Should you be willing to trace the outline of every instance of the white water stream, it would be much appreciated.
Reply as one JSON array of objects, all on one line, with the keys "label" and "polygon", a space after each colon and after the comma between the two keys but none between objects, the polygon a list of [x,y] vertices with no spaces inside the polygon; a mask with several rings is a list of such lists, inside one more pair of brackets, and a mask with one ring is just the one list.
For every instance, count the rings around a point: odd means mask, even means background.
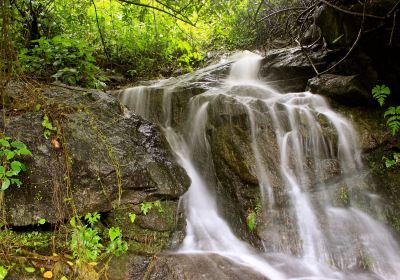
[{"label": "white water stream", "polygon": [[[230,74],[225,80],[190,99],[185,123],[176,128],[171,126],[173,116],[171,98],[176,85],[164,86],[165,81],[153,87],[164,87],[163,98],[163,108],[158,108],[165,135],[178,160],[192,180],[190,188],[183,198],[187,225],[185,238],[178,253],[215,253],[230,259],[239,265],[249,267],[270,279],[382,279],[393,280],[400,279],[400,247],[385,225],[374,218],[379,216],[379,207],[368,208],[376,202],[368,197],[375,197],[367,192],[368,184],[357,145],[358,139],[351,123],[330,109],[322,97],[308,92],[280,94],[257,79],[261,56],[249,53],[233,63]],[[217,113],[232,115],[240,107],[247,116],[256,176],[258,180],[262,197],[263,215],[269,217],[281,211],[276,202],[278,184],[289,200],[289,212],[295,225],[294,233],[276,231],[280,224],[274,224],[272,217],[270,228],[263,233],[270,238],[263,241],[265,252],[258,251],[236,236],[218,210],[215,189],[217,178],[207,131],[210,116]],[[150,113],[152,91],[145,87],[137,87],[124,91],[121,101],[134,111],[146,118]],[[323,181],[336,167],[338,173],[334,182]],[[274,142],[278,152],[272,156],[274,163],[264,153],[273,150]],[[336,203],[338,191],[344,203]],[[264,135],[268,126],[274,135]],[[367,204],[364,212],[359,206],[363,203]]]}]

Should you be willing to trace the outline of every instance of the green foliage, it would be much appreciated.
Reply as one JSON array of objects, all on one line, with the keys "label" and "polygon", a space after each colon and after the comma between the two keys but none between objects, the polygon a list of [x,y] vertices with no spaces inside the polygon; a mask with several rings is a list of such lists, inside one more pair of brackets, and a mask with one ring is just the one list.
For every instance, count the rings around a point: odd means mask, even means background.
[{"label": "green foliage", "polygon": [[46,139],[48,139],[52,132],[57,130],[57,128],[53,126],[52,122],[49,119],[47,115],[44,115],[42,123],[42,126],[44,130],[43,135]]},{"label": "green foliage", "polygon": [[400,106],[395,107],[391,106],[385,111],[384,116],[386,119],[387,117],[387,125],[391,130],[393,135],[394,135],[399,131],[400,127]]},{"label": "green foliage", "polygon": [[393,153],[391,158],[383,157],[383,158],[385,165],[386,168],[390,169],[396,166],[400,163],[400,153],[395,153],[397,152]]},{"label": "green foliage", "polygon": [[37,223],[39,224],[37,225],[44,225],[46,223],[46,219],[44,218],[40,218]]},{"label": "green foliage", "polygon": [[34,273],[35,272],[35,268],[33,267],[24,267],[25,271],[29,273]]},{"label": "green foliage", "polygon": [[92,228],[100,219],[101,217],[99,213],[95,212],[96,213],[89,213],[85,215],[85,219],[89,224],[91,226],[83,225],[76,225],[80,221],[74,216],[70,221],[72,228],[72,232],[70,246],[73,256],[81,261],[87,263],[96,261],[105,247],[107,253],[119,256],[125,253],[128,248],[127,242],[123,240],[121,231],[119,227],[111,227],[108,231],[109,241],[107,247],[103,244],[97,230]]},{"label": "green foliage", "polygon": [[103,246],[100,242],[101,239],[98,234],[96,230],[86,226],[79,225],[74,227],[72,232],[70,244],[71,250],[74,257],[79,259],[85,262],[91,262],[95,261],[100,254]]},{"label": "green foliage", "polygon": [[153,203],[151,202],[144,202],[140,204],[141,209],[140,207],[142,213],[145,215],[147,215],[147,214],[153,207]]},{"label": "green foliage", "polygon": [[33,154],[31,152],[22,141],[11,141],[10,143],[11,137],[5,137],[0,139],[0,158],[1,162],[0,169],[0,173],[1,191],[4,191],[10,187],[10,185],[17,185],[18,187],[22,185],[21,181],[18,177],[21,172],[26,171],[26,166],[20,161],[15,159],[16,156],[31,155]]},{"label": "green foliage", "polygon": [[372,94],[375,100],[376,99],[380,105],[381,106],[383,106],[386,99],[390,94],[391,92],[389,88],[387,86],[383,85],[376,85],[372,90]]},{"label": "green foliage", "polygon": [[145,215],[147,215],[150,210],[154,207],[157,207],[159,213],[163,213],[164,211],[164,209],[163,209],[160,201],[158,199],[157,201],[151,202],[144,202],[140,204],[141,210],[141,212]]},{"label": "green foliage", "polygon": [[92,1],[70,0],[49,0],[46,6],[39,1],[19,1],[13,1],[14,18],[13,27],[19,51],[19,59],[22,70],[26,73],[44,78],[52,77],[68,84],[99,88],[104,87],[104,80],[99,73],[99,67],[106,70],[115,70],[129,77],[135,78],[142,77],[153,78],[161,74],[170,75],[178,68],[184,71],[190,71],[201,63],[208,48],[216,49],[225,48],[229,49],[251,47],[255,35],[252,17],[257,5],[246,0],[216,1],[192,1],[188,0],[172,1],[148,1],[144,4],[156,9],[143,7],[143,1],[133,1],[107,0]]},{"label": "green foliage", "polygon": [[95,75],[99,72],[99,68],[95,64],[95,59],[93,55],[94,49],[88,45],[88,43],[82,40],[72,39],[63,35],[59,35],[49,39],[44,37],[33,41],[35,47],[31,49],[25,48],[21,49],[19,53],[19,59],[22,69],[26,73],[33,74],[36,76],[50,76],[67,84],[74,85],[80,85],[98,88],[104,87],[106,85]]},{"label": "green foliage", "polygon": [[8,269],[3,266],[0,266],[0,280],[4,280],[8,273]]},{"label": "green foliage", "polygon": [[257,224],[257,216],[262,209],[261,201],[259,197],[257,200],[257,202],[255,208],[249,212],[247,217],[246,219],[247,225],[250,231],[253,231],[255,228]]},{"label": "green foliage", "polygon": [[341,187],[339,190],[339,196],[340,202],[341,200],[344,204],[348,204],[349,202],[349,192],[347,188],[345,187]]},{"label": "green foliage", "polygon": [[136,219],[136,214],[134,213],[129,213],[128,215],[131,223],[134,223]]},{"label": "green foliage", "polygon": [[100,220],[101,216],[99,213],[95,212],[93,214],[91,213],[87,213],[85,216],[85,221],[86,219],[92,228],[94,225],[95,224]]},{"label": "green foliage", "polygon": [[247,219],[247,225],[250,231],[253,231],[255,229],[256,225],[256,219],[257,215],[255,211],[252,211],[248,214]]},{"label": "green foliage", "polygon": [[107,248],[107,252],[112,254],[116,256],[120,256],[123,254],[128,250],[128,246],[127,242],[122,240],[122,235],[121,230],[117,227],[111,227],[108,232],[110,241],[108,246]]},{"label": "green foliage", "polygon": [[4,229],[0,231],[0,250],[6,250],[10,252],[21,253],[22,248],[34,250],[40,250],[48,247],[51,241],[52,235],[48,232],[41,232],[37,231],[25,232],[22,233]]}]

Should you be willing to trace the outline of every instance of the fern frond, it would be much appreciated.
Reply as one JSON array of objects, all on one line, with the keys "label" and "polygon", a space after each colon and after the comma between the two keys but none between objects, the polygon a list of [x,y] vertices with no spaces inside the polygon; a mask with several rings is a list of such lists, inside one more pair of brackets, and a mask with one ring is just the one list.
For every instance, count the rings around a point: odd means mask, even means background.
[{"label": "fern frond", "polygon": [[376,99],[380,105],[381,106],[383,106],[385,101],[387,97],[391,93],[390,88],[385,85],[376,85],[372,90],[372,94],[375,100]]},{"label": "fern frond", "polygon": [[[390,107],[385,111],[384,116],[385,118],[389,116],[392,116],[397,114],[397,108],[392,106]],[[398,107],[400,107],[399,105]]]},{"label": "fern frond", "polygon": [[394,135],[399,131],[400,127],[400,121],[398,120],[394,120],[396,121],[392,121],[387,124],[388,126],[391,130],[393,135]]}]

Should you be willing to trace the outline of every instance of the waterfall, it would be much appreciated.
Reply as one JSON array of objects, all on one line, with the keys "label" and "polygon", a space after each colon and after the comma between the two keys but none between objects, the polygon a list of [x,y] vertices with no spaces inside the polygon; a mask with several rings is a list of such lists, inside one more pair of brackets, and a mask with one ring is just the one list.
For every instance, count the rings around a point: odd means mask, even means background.
[{"label": "waterfall", "polygon": [[[382,221],[377,220],[381,213],[368,189],[369,184],[366,169],[362,164],[357,135],[351,123],[339,114],[332,111],[322,97],[309,92],[281,94],[257,78],[261,57],[250,52],[234,58],[229,75],[223,79],[210,81],[204,78],[207,73],[221,66],[210,67],[171,82],[166,81],[147,87],[137,87],[124,91],[121,98],[122,102],[136,113],[160,123],[167,139],[179,162],[191,178],[191,186],[183,198],[187,225],[185,238],[177,253],[214,253],[230,259],[239,265],[246,266],[271,279],[400,279],[400,246]],[[228,123],[243,116],[248,133],[250,154],[242,155],[252,159],[249,169],[257,179],[261,196],[262,216],[268,221],[268,225],[258,230],[263,246],[261,251],[239,238],[221,213],[217,197],[218,171],[213,160],[214,152],[208,132],[223,121]],[[183,113],[173,107],[172,94],[179,88],[186,87],[192,82],[202,84],[203,92],[189,97]],[[173,117],[179,113],[184,114],[183,122],[177,124]],[[162,87],[162,98],[154,98]],[[282,206],[282,197],[288,202]]]}]

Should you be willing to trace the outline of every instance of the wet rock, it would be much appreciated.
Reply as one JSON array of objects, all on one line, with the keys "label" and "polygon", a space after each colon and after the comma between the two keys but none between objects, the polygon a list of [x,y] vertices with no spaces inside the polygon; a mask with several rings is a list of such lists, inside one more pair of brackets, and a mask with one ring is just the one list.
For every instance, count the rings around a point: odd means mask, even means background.
[{"label": "wet rock", "polygon": [[[36,224],[39,218],[44,218],[51,223],[63,221],[69,217],[73,207],[81,214],[89,212],[108,212],[121,201],[136,203],[157,199],[177,200],[188,188],[190,181],[185,172],[175,161],[157,126],[133,114],[127,117],[122,114],[121,107],[117,99],[99,91],[82,92],[58,87],[45,89],[43,95],[46,111],[58,132],[51,135],[51,139],[44,139],[42,123],[43,112],[26,112],[16,116],[12,116],[7,119],[6,134],[25,142],[34,155],[23,159],[29,170],[22,176],[23,186],[19,188],[13,186],[5,192],[5,206],[8,225],[23,226]],[[50,143],[53,138],[60,142],[61,148],[57,148]]]},{"label": "wet rock", "polygon": [[222,256],[211,254],[195,254],[193,255],[181,254],[175,255],[161,255],[151,263],[149,265],[146,276],[151,280],[155,279],[176,280],[198,280],[202,279],[217,280],[231,279],[238,280],[246,280],[250,279],[259,280],[267,280],[267,278],[245,266],[241,266]]},{"label": "wet rock", "polygon": [[369,88],[365,88],[364,83],[358,75],[346,76],[330,74],[324,74],[320,76],[312,78],[308,82],[307,90],[320,95],[325,96],[337,102],[345,105],[354,106],[359,106],[365,104],[372,104],[375,102],[373,99]]},{"label": "wet rock", "polygon": [[[305,90],[308,79],[309,79],[316,75],[312,66],[300,47],[274,50],[267,53],[262,61],[260,72],[261,77],[271,86],[282,92],[300,92]],[[314,51],[309,53],[309,57],[312,59],[313,63],[317,69],[322,69],[326,67],[328,58],[332,55],[326,51]]]}]

